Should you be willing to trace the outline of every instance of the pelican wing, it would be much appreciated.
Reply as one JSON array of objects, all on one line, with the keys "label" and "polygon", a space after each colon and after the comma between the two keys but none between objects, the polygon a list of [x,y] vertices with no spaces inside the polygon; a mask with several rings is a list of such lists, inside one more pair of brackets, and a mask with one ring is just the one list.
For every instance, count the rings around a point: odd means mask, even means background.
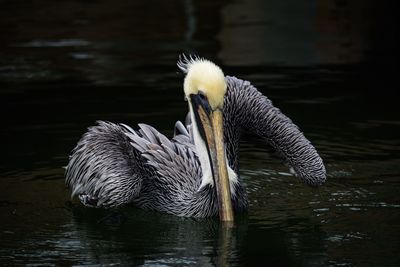
[{"label": "pelican wing", "polygon": [[72,190],[72,196],[78,195],[82,203],[88,206],[97,207],[116,207],[130,202],[133,198],[139,194],[141,187],[143,174],[146,170],[143,159],[139,153],[133,149],[129,135],[133,130],[122,124],[116,124],[99,120],[98,125],[89,128],[72,152],[69,163],[66,169],[66,183]]},{"label": "pelican wing", "polygon": [[[141,155],[145,159],[146,165],[151,166],[150,170],[157,179],[156,183],[162,182],[164,184],[175,185],[179,187],[189,187],[185,189],[196,190],[200,184],[200,180],[201,172],[200,164],[197,155],[195,151],[190,132],[179,120],[175,125],[174,138],[170,140],[154,128],[146,124],[139,124],[140,130],[135,133],[127,134],[132,141],[131,144]],[[174,189],[169,188],[172,192]]]},{"label": "pelican wing", "polygon": [[190,125],[187,129],[179,120],[175,126],[175,135],[171,140],[149,125],[139,124],[139,130],[135,131],[128,126],[121,124],[99,121],[97,125],[89,128],[87,133],[85,133],[71,154],[69,163],[66,169],[66,184],[72,188],[72,197],[78,195],[82,203],[88,206],[111,208],[120,206],[131,202],[140,195],[143,183],[161,186],[175,186],[175,190],[167,191],[172,194],[182,192],[187,195],[198,189],[200,182],[201,170],[194,147],[190,130]]},{"label": "pelican wing", "polygon": [[179,216],[198,217],[203,217],[217,214],[217,207],[215,200],[214,192],[210,186],[200,187],[202,179],[202,172],[199,159],[192,140],[191,127],[184,127],[181,122],[177,122],[175,129],[175,134],[173,138],[169,139],[152,127],[145,124],[139,124],[140,129],[136,133],[128,134],[132,145],[136,151],[140,152],[145,161],[146,166],[148,166],[149,175],[143,178],[143,184],[142,189],[138,197],[132,201],[135,205],[144,209],[162,211]]}]

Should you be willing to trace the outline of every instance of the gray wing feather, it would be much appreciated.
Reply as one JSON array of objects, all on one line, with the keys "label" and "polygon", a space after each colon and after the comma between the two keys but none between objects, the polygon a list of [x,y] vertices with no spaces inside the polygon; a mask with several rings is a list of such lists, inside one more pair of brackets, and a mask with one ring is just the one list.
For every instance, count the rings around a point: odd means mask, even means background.
[{"label": "gray wing feather", "polygon": [[174,128],[174,137],[175,137],[179,135],[189,136],[189,132],[188,131],[181,121],[177,121]]},{"label": "gray wing feather", "polygon": [[192,131],[192,127],[190,123],[190,119],[186,119],[191,117],[189,112],[186,117],[185,124],[185,126],[181,121],[177,121],[175,125],[173,141],[177,143],[179,143],[186,146],[190,146],[193,151],[195,149],[194,144]]},{"label": "gray wing feather", "polygon": [[146,124],[138,124],[138,125],[140,128],[139,132],[141,133],[143,137],[151,143],[157,143],[157,137],[156,135],[160,134],[159,133],[156,129]]}]

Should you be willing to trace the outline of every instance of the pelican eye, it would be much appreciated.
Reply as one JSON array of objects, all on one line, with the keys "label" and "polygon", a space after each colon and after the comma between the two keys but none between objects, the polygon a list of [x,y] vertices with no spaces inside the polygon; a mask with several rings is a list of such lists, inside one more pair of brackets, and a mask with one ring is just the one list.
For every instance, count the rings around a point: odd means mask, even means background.
[{"label": "pelican eye", "polygon": [[198,93],[199,97],[203,100],[207,100],[207,98],[203,91],[199,90]]}]

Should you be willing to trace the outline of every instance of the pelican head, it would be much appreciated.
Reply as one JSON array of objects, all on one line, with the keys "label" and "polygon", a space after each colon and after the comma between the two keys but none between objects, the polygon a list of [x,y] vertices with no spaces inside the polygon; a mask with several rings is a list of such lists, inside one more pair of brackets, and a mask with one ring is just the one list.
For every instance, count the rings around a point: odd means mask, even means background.
[{"label": "pelican head", "polygon": [[221,69],[216,65],[210,61],[204,59],[191,57],[189,59],[185,57],[178,62],[178,66],[187,74],[184,81],[184,89],[185,97],[188,101],[193,124],[194,140],[201,165],[203,175],[201,187],[207,184],[214,185],[217,195],[220,218],[223,221],[233,221],[233,214],[228,169],[226,161],[225,148],[223,137],[223,120],[222,109],[227,86],[225,81],[225,77]]},{"label": "pelican head", "polygon": [[206,97],[210,106],[212,110],[216,110],[217,108],[222,109],[223,105],[224,96],[226,92],[226,84],[224,75],[221,69],[216,65],[210,61],[202,59],[198,59],[192,60],[187,64],[187,74],[184,81],[184,90],[186,98],[189,99],[191,95],[196,95],[200,94]]}]

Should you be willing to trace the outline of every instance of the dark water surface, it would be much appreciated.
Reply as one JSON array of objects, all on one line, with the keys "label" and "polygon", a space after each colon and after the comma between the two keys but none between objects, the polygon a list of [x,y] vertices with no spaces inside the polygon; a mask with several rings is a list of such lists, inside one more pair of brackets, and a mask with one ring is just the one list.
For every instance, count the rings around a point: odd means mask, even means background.
[{"label": "dark water surface", "polygon": [[[400,264],[400,122],[397,97],[391,92],[398,87],[390,71],[392,40],[380,27],[393,27],[389,14],[383,21],[381,12],[389,10],[383,4],[374,7],[369,0],[357,7],[350,1],[317,1],[305,4],[300,1],[257,1],[184,1],[1,1],[0,17],[0,111],[2,118],[0,137],[2,151],[0,165],[0,265],[140,265],[153,266],[209,265],[336,266],[395,266]],[[103,220],[111,211],[89,209],[70,199],[70,192],[64,185],[64,169],[70,152],[88,126],[101,119],[129,124],[133,127],[144,121],[170,136],[176,120],[184,118],[188,106],[183,100],[182,77],[175,65],[178,53],[194,51],[218,62],[227,74],[250,80],[298,125],[319,151],[327,167],[328,182],[320,188],[310,188],[300,183],[266,145],[248,136],[241,147],[241,178],[248,191],[250,203],[248,214],[237,216],[236,227],[230,231],[222,227],[216,218],[206,219],[181,218],[127,207],[110,219]]]}]

